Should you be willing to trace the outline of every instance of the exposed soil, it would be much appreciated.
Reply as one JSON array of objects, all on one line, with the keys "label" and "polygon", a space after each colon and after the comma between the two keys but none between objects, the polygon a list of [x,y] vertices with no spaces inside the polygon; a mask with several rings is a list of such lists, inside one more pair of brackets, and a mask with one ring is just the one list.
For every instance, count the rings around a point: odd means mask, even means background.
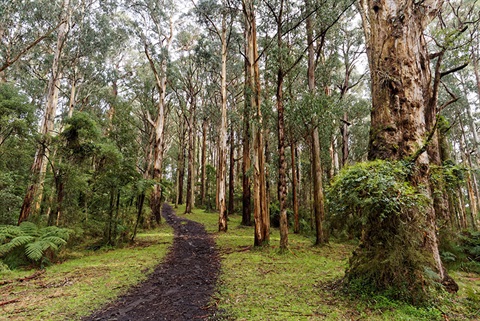
[{"label": "exposed soil", "polygon": [[163,204],[162,213],[168,224],[174,228],[175,236],[172,248],[162,264],[158,266],[148,279],[114,302],[110,304],[103,309],[84,319],[84,321],[107,320],[127,321],[158,320],[178,321],[185,320],[200,320],[209,318],[214,312],[214,308],[208,306],[212,294],[213,294],[220,267],[220,263],[214,240],[205,230],[201,224],[177,217],[169,204]]}]

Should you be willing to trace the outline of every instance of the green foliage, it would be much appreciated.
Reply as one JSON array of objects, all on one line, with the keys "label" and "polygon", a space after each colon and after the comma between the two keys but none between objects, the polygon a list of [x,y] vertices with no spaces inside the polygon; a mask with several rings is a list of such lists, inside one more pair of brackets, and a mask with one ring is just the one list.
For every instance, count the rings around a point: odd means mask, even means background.
[{"label": "green foliage", "polygon": [[363,291],[375,293],[384,293],[386,296],[418,303],[427,299],[428,287],[439,281],[435,279],[435,274],[429,270],[430,262],[423,246],[423,215],[419,215],[427,205],[427,197],[407,180],[412,170],[402,162],[375,161],[358,164],[344,169],[333,182],[327,192],[328,205],[330,214],[329,218],[332,228],[345,231],[360,238],[362,242],[350,260],[350,265],[346,273],[349,288],[354,292]]},{"label": "green foliage", "polygon": [[35,120],[34,109],[32,105],[28,103],[27,97],[21,94],[18,89],[7,83],[0,83],[0,224],[14,224],[21,206],[26,188],[26,185],[34,151],[33,145],[34,139],[34,134],[31,130],[36,127]]},{"label": "green foliage", "polygon": [[30,124],[31,126],[33,124],[34,120],[33,106],[27,103],[27,98],[19,93],[18,89],[7,83],[8,84],[0,84],[0,136],[2,141],[13,135],[23,135],[31,130]]},{"label": "green foliage", "polygon": [[66,245],[72,231],[64,228],[60,228],[53,226],[41,228],[30,222],[24,222],[19,226],[5,225],[0,227],[0,257],[5,257],[17,250],[21,248],[21,253],[30,261],[41,267],[51,259],[53,254],[57,253],[62,246]]},{"label": "green foliage", "polygon": [[327,190],[327,203],[329,211],[329,221],[333,229],[346,231],[360,238],[362,231],[374,224],[380,224],[397,217],[425,204],[426,199],[416,188],[406,181],[408,170],[403,163],[395,163],[378,160],[373,162],[365,162],[347,167],[339,173]]},{"label": "green foliage", "polygon": [[66,121],[66,127],[61,134],[61,137],[64,141],[64,146],[63,150],[68,158],[73,158],[78,161],[81,161],[92,155],[95,151],[96,146],[96,142],[98,142],[100,135],[100,131],[96,123],[91,116],[86,113],[75,112],[73,116]]},{"label": "green foliage", "polygon": [[480,232],[476,231],[465,231],[459,236],[458,241],[458,248],[461,253],[459,256],[462,260],[460,267],[463,270],[478,273],[480,273]]}]

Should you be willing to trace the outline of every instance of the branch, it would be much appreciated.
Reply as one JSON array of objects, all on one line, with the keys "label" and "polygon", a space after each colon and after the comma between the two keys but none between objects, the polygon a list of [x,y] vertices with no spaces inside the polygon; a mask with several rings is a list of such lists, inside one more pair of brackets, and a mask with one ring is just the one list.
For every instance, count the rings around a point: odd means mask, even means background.
[{"label": "branch", "polygon": [[43,40],[52,34],[58,27],[67,21],[63,20],[53,28],[48,31],[47,32],[47,33],[42,36],[41,36],[31,43],[21,51],[11,60],[7,59],[1,67],[0,65],[0,72],[4,71],[7,68],[17,61],[19,59],[31,49]]},{"label": "branch", "polygon": [[148,110],[146,111],[147,115],[147,119],[146,119],[151,126],[154,127],[155,127],[155,123],[152,119],[150,114]]},{"label": "branch", "polygon": [[305,49],[304,50],[293,64],[284,72],[284,76],[286,76],[303,58],[305,54],[308,50],[309,46],[316,42],[319,38],[325,36],[330,29],[338,22],[343,15],[356,1],[357,0],[353,0],[349,5],[345,7],[343,11],[337,16],[333,22],[329,25],[318,35],[309,43],[307,45]]},{"label": "branch", "polygon": [[441,72],[440,74],[440,78],[441,78],[447,75],[461,70],[465,68],[469,65],[469,62],[467,62],[462,65],[458,66],[444,72]]},{"label": "branch", "polygon": [[451,104],[452,104],[459,100],[459,97],[457,97],[443,82],[441,82],[444,88],[451,97],[452,99],[446,102],[439,108],[438,112],[440,112],[445,108]]}]

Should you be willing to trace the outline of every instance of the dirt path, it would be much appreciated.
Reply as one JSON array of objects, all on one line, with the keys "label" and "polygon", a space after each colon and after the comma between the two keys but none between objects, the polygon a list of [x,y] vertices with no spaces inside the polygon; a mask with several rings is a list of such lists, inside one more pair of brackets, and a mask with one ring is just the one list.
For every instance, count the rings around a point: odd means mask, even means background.
[{"label": "dirt path", "polygon": [[200,320],[208,318],[213,312],[207,306],[214,290],[220,267],[219,257],[212,237],[208,235],[201,224],[177,217],[169,204],[163,204],[162,213],[168,224],[174,228],[175,236],[172,248],[162,264],[157,267],[147,280],[131,290],[131,291],[103,309],[84,319],[85,321],[106,320],[126,321],[159,320],[178,321],[185,320]]}]

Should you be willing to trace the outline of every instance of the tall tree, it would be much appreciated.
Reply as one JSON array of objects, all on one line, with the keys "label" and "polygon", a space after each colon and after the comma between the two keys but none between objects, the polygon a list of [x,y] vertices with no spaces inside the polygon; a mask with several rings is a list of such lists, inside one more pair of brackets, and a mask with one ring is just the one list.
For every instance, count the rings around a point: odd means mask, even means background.
[{"label": "tall tree", "polygon": [[245,57],[247,66],[246,69],[246,103],[248,103],[254,115],[253,134],[253,154],[254,214],[255,225],[254,234],[254,246],[262,246],[268,244],[270,238],[269,234],[270,222],[267,205],[265,170],[265,164],[262,111],[260,102],[261,96],[260,90],[259,63],[256,22],[255,3],[253,0],[242,0],[242,6],[244,15],[246,30],[246,52]]},{"label": "tall tree", "polygon": [[148,120],[153,129],[152,145],[153,151],[153,166],[152,179],[156,181],[151,195],[150,204],[152,215],[159,224],[161,219],[162,175],[164,151],[164,135],[166,112],[165,107],[166,103],[165,100],[167,88],[167,69],[169,57],[169,52],[173,37],[173,12],[172,4],[168,1],[153,2],[148,0],[143,3],[137,3],[140,9],[139,13],[143,19],[144,29],[140,33],[144,51],[155,80],[155,86],[158,92],[157,103],[157,109],[153,119],[149,116]]},{"label": "tall tree", "polygon": [[[455,283],[446,273],[439,254],[435,212],[432,203],[432,194],[429,184],[430,159],[426,151],[425,141],[429,138],[426,125],[429,101],[432,97],[430,63],[424,32],[427,25],[437,14],[443,4],[442,0],[415,2],[400,0],[393,1],[361,0],[358,4],[361,13],[365,35],[368,59],[371,75],[372,104],[369,159],[408,160],[414,165],[410,177],[412,184],[424,186],[424,194],[428,201],[422,213],[418,210],[409,214],[408,234],[415,245],[408,249],[415,252],[422,261],[423,269],[411,271],[412,267],[418,266],[417,262],[404,262],[406,273],[398,282],[416,282],[411,288],[424,289],[424,279],[412,275],[423,275],[425,268],[435,274],[438,280],[453,290],[458,289]],[[355,253],[347,277],[355,278],[359,267],[380,250],[376,248],[383,245],[373,243],[378,232],[373,228],[365,231],[364,246]],[[391,237],[396,237],[397,229],[392,226]],[[419,228],[423,233],[418,233]]]},{"label": "tall tree", "polygon": [[[215,35],[220,40],[221,48],[220,52],[221,64],[221,81],[220,85],[221,107],[221,117],[218,142],[219,146],[218,151],[217,187],[218,195],[219,224],[218,225],[219,231],[227,231],[227,207],[226,194],[227,150],[227,142],[228,138],[227,129],[228,125],[227,112],[227,69],[228,47],[231,39],[233,18],[234,18],[233,12],[230,7],[230,2],[226,0],[222,0],[220,4],[209,2],[211,1],[201,1],[196,7],[198,13],[207,20],[207,23]],[[216,16],[220,18],[219,22],[216,21]]]},{"label": "tall tree", "polygon": [[58,101],[58,96],[62,71],[61,60],[65,43],[67,39],[67,35],[70,27],[70,19],[71,9],[69,0],[64,0],[62,7],[62,14],[60,18],[61,23],[58,29],[57,38],[47,91],[45,108],[45,112],[40,131],[42,139],[37,149],[34,161],[31,169],[32,179],[32,183],[28,188],[23,202],[18,221],[19,224],[28,219],[32,211],[32,206],[43,183],[49,150],[49,146],[53,132]]}]

